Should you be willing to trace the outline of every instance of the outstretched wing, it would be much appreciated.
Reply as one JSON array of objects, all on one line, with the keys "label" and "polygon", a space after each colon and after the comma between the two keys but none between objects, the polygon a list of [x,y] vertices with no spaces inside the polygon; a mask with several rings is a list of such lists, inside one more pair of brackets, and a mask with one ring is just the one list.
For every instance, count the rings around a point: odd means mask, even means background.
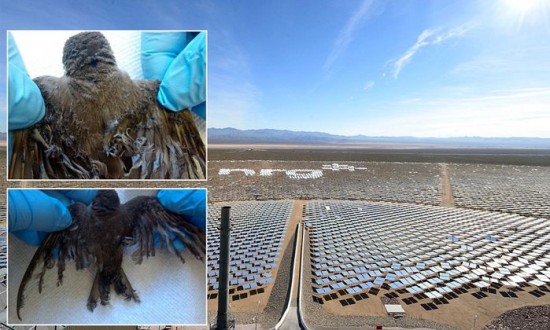
[{"label": "outstretched wing", "polygon": [[17,316],[21,321],[20,311],[24,303],[24,296],[25,288],[35,272],[36,268],[40,268],[38,287],[40,294],[42,290],[44,274],[47,270],[53,268],[57,263],[58,271],[58,285],[62,285],[64,267],[67,260],[75,260],[77,269],[86,268],[95,262],[95,256],[90,252],[89,243],[86,234],[88,230],[85,226],[90,220],[91,213],[87,207],[81,203],[76,203],[69,206],[69,210],[71,214],[73,221],[72,225],[64,230],[50,233],[40,245],[35,253],[24,274],[18,290],[17,301]]},{"label": "outstretched wing", "polygon": [[137,246],[136,250],[132,255],[133,259],[138,263],[142,262],[144,256],[147,257],[155,255],[155,243],[154,239],[155,233],[166,245],[170,251],[178,256],[182,262],[186,262],[183,257],[174,244],[174,239],[179,239],[197,259],[204,260],[206,249],[206,234],[190,222],[183,216],[169,211],[162,206],[156,197],[150,196],[137,196],[123,205],[128,221],[129,225],[126,236],[130,237],[131,244]]},{"label": "outstretched wing", "polygon": [[15,131],[13,152],[8,176],[14,179],[99,179],[204,179],[206,171],[206,150],[190,110],[175,112],[164,109],[157,101],[159,81],[133,81],[123,72],[117,70],[99,83],[67,77],[40,77],[35,79],[46,103],[46,115],[40,122],[29,128]]}]

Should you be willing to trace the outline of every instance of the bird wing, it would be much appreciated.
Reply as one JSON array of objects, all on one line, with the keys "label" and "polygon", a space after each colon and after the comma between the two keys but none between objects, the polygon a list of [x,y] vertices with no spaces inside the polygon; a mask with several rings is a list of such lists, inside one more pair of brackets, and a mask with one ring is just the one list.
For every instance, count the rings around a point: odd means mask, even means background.
[{"label": "bird wing", "polygon": [[191,113],[188,109],[175,112],[163,108],[157,100],[159,81],[151,80],[133,81],[123,72],[117,70],[102,82],[80,80],[69,77],[39,77],[34,79],[40,89],[46,105],[46,116],[38,123],[28,128],[15,131],[13,152],[8,176],[13,179],[166,179],[204,179],[206,171],[206,149]]},{"label": "bird wing", "polygon": [[[87,126],[86,118],[78,118],[82,115],[77,111],[82,109],[81,101],[88,102],[94,102],[90,99],[86,100],[82,95],[93,95],[97,88],[89,84],[78,86],[71,77],[60,77],[42,76],[33,80],[38,86],[44,100],[46,112],[42,120],[30,127],[14,131],[14,141],[12,157],[10,161],[9,177],[15,179],[40,179],[44,178],[55,179],[88,179],[97,178],[97,172],[90,157],[90,153],[86,151],[93,148],[93,142],[101,139],[102,135],[92,134]],[[80,134],[87,137],[80,143],[78,138]]]},{"label": "bird wing", "polygon": [[206,168],[206,149],[191,113],[188,109],[176,112],[165,109],[157,101],[159,81],[142,80],[134,82],[143,102],[135,110],[124,112],[114,124],[106,149],[109,156],[119,158],[122,162],[125,171],[119,174],[122,178],[141,179],[204,179]]},{"label": "bird wing", "polygon": [[42,290],[44,274],[49,269],[53,268],[57,262],[58,272],[58,285],[62,284],[66,260],[75,260],[77,270],[86,268],[95,262],[95,256],[91,253],[86,235],[88,231],[87,225],[91,222],[89,218],[92,216],[91,212],[83,203],[74,203],[68,207],[74,222],[69,227],[63,230],[50,233],[39,246],[29,264],[24,274],[18,290],[17,301],[17,315],[21,321],[20,311],[24,303],[24,292],[27,285],[31,279],[37,267],[41,267],[40,272],[38,276],[39,280],[38,287],[40,294]]},{"label": "bird wing", "polygon": [[166,245],[169,251],[177,255],[183,263],[185,262],[184,258],[174,244],[174,239],[179,239],[197,259],[204,260],[206,251],[206,234],[193,224],[184,216],[171,212],[162,206],[156,197],[150,196],[139,196],[130,200],[122,206],[130,224],[127,231],[126,236],[130,238],[130,245],[134,245],[138,248],[132,254],[132,259],[138,263],[142,262],[144,256],[147,257],[155,255],[155,235]]}]

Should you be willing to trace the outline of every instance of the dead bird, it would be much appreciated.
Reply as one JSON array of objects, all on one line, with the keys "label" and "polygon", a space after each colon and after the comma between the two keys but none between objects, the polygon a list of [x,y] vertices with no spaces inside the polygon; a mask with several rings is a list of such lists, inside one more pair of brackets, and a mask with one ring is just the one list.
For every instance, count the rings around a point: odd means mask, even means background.
[{"label": "dead bird", "polygon": [[9,168],[9,178],[14,179],[205,179],[206,149],[191,113],[187,108],[176,113],[164,108],[156,101],[160,82],[156,80],[133,80],[117,67],[115,57],[107,40],[100,32],[83,32],[70,37],[64,45],[62,60],[65,72],[63,77],[42,76],[34,79],[42,94],[46,107],[46,114],[40,122],[28,128],[14,131],[12,156]]},{"label": "dead bird", "polygon": [[70,204],[69,210],[73,220],[72,225],[63,230],[50,233],[38,247],[23,276],[17,293],[17,316],[21,320],[20,311],[24,304],[24,295],[26,287],[36,269],[40,268],[38,275],[38,291],[42,292],[45,272],[57,265],[58,286],[62,284],[66,261],[73,259],[77,270],[95,266],[96,272],[86,307],[93,312],[99,300],[102,305],[108,304],[112,284],[116,293],[123,296],[128,300],[139,302],[139,298],[122,269],[122,263],[124,248],[130,245],[135,248],[131,259],[140,264],[144,257],[155,256],[154,231],[170,250],[185,263],[183,256],[174,246],[173,237],[179,239],[197,259],[204,260],[206,248],[205,233],[189,222],[182,216],[166,210],[154,196],[138,196],[121,205],[117,192],[113,190],[99,190],[89,206],[82,203]]}]

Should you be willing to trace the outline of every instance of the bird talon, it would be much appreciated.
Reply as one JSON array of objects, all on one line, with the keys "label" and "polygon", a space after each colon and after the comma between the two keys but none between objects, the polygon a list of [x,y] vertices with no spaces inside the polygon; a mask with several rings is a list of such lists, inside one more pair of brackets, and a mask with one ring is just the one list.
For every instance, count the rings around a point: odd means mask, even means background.
[{"label": "bird talon", "polygon": [[97,302],[92,300],[91,301],[89,300],[87,304],[87,308],[90,312],[94,312],[93,311],[97,306]]}]

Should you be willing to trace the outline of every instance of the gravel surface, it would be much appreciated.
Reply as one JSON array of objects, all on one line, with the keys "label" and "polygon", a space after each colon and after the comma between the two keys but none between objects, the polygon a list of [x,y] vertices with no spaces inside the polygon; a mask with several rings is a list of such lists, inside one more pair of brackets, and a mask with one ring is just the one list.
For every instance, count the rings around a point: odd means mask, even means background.
[{"label": "gravel surface", "polygon": [[532,306],[524,307],[506,312],[501,315],[485,327],[482,329],[486,330],[531,329],[543,330],[550,329],[550,305],[546,305],[542,306]]}]

